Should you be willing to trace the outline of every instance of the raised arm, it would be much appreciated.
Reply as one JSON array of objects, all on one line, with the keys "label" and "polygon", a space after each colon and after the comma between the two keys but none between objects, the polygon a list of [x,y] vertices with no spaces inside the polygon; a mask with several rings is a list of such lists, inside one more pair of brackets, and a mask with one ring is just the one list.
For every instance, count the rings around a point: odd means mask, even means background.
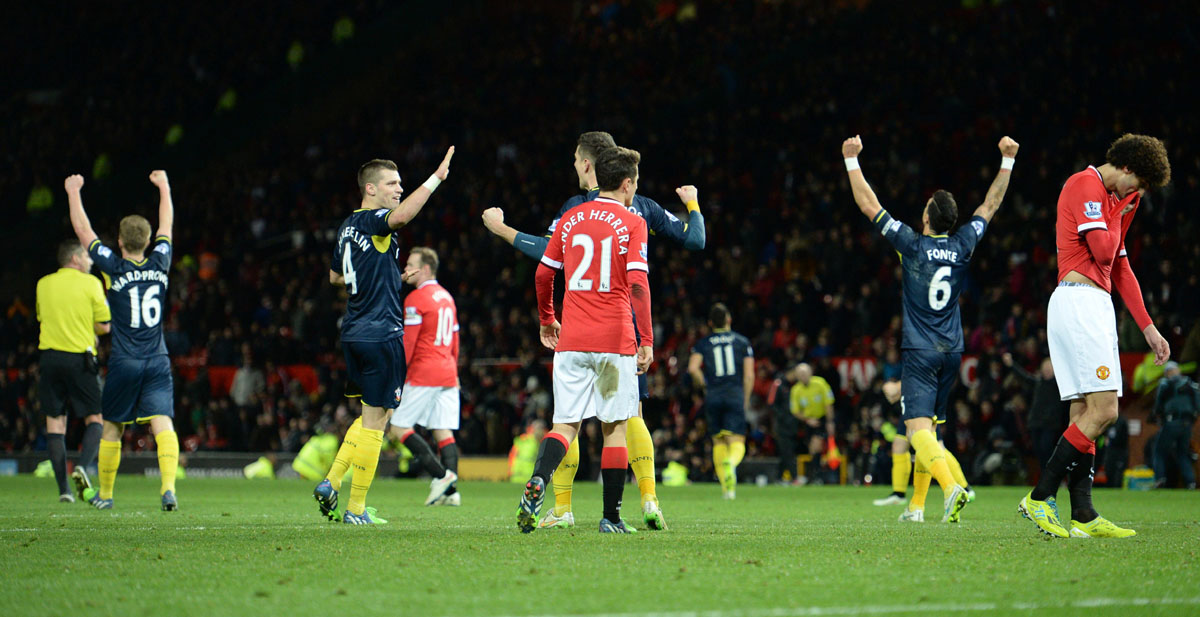
[{"label": "raised arm", "polygon": [[530,258],[540,260],[545,251],[549,241],[548,237],[536,236],[520,232],[504,222],[504,211],[498,207],[493,207],[485,210],[482,215],[482,219],[485,226],[490,232],[499,237]]},{"label": "raised arm", "polygon": [[64,186],[68,196],[69,212],[70,220],[74,231],[82,246],[88,248],[97,237],[83,208],[81,190],[84,183],[83,175],[75,174],[65,178]]},{"label": "raised arm", "polygon": [[983,202],[974,212],[974,216],[982,217],[989,223],[1000,205],[1005,195],[1008,185],[1019,144],[1006,135],[999,141],[999,148],[1002,153],[1002,162],[995,178],[990,186]]},{"label": "raised arm", "polygon": [[703,215],[700,211],[698,200],[698,189],[690,184],[676,189],[676,193],[684,204],[688,212],[689,221],[684,228],[685,232],[682,243],[685,249],[694,251],[703,250],[706,244],[706,232]]},{"label": "raised arm", "polygon": [[872,221],[876,219],[883,208],[867,182],[859,165],[857,157],[863,148],[861,138],[858,136],[844,140],[842,150],[852,191],[856,202],[861,212]]},{"label": "raised arm", "polygon": [[159,190],[160,199],[159,204],[159,227],[155,237],[166,237],[170,239],[172,235],[174,213],[172,199],[167,174],[162,170],[155,170],[150,173],[149,179]]},{"label": "raised arm", "polygon": [[448,176],[450,163],[455,151],[455,147],[451,146],[437,170],[419,187],[399,204],[400,205],[391,211],[387,218],[387,223],[392,230],[397,229],[405,225],[413,219],[420,211],[434,191]]}]

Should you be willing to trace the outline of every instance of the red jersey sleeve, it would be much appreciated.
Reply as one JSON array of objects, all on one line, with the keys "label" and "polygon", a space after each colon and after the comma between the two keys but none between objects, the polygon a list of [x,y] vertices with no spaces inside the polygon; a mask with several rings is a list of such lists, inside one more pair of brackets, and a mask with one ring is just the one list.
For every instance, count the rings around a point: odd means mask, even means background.
[{"label": "red jersey sleeve", "polygon": [[626,266],[630,288],[630,297],[642,346],[654,347],[651,308],[651,299],[648,281],[648,244],[646,223],[639,218],[638,223],[632,226],[630,237],[630,250],[626,260]]},{"label": "red jersey sleeve", "polygon": [[1108,214],[1105,210],[1108,198],[1102,183],[1095,182],[1088,178],[1082,178],[1077,175],[1067,183],[1062,192],[1060,203],[1060,216],[1069,227],[1074,228],[1077,233],[1082,235],[1092,230],[1108,230]]},{"label": "red jersey sleeve", "polygon": [[405,300],[404,313],[404,340],[406,364],[411,366],[414,351],[416,347],[421,328],[423,324],[423,315],[420,308],[415,300],[418,292],[414,290],[408,294]]},{"label": "red jersey sleeve", "polygon": [[539,321],[541,325],[549,325],[555,321],[553,285],[556,271],[563,269],[564,254],[561,233],[552,233],[537,270],[535,277],[535,286],[537,294]]}]

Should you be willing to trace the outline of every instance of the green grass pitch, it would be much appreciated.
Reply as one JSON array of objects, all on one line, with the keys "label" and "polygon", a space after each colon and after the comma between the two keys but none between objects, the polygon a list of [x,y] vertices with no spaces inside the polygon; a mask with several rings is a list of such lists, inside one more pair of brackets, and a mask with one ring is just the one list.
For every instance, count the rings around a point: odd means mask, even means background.
[{"label": "green grass pitch", "polygon": [[[887,488],[741,486],[736,502],[722,501],[716,484],[658,489],[671,530],[618,537],[597,534],[601,488],[592,482],[576,485],[576,529],[519,534],[514,523],[520,485],[461,482],[462,508],[422,507],[427,483],[387,479],[376,481],[368,499],[390,523],[373,529],[330,523],[320,517],[308,482],[192,478],[179,483],[180,512],[159,512],[156,479],[123,476],[118,479],[115,510],[108,512],[56,501],[51,479],[0,478],[0,616],[139,615],[390,615],[451,616],[598,615],[686,617],[783,617],[791,615],[1200,615],[1200,493],[1176,491],[1140,492],[1096,490],[1096,504],[1110,519],[1139,529],[1137,538],[1104,541],[1044,539],[1015,510],[1023,488],[982,488],[958,525],[897,523],[900,508],[870,505]],[[627,516],[641,528],[635,485],[625,490]],[[929,504],[940,503],[941,492],[934,486]]]}]

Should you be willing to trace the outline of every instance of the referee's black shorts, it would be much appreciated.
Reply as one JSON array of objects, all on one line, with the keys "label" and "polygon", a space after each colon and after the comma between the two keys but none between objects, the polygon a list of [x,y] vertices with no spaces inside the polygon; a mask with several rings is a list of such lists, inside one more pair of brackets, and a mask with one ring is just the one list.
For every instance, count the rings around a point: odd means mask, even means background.
[{"label": "referee's black shorts", "polygon": [[101,412],[101,392],[97,365],[94,357],[90,352],[74,353],[52,350],[40,350],[38,393],[43,413],[49,417],[57,417],[63,415],[69,407],[74,417],[82,417]]}]

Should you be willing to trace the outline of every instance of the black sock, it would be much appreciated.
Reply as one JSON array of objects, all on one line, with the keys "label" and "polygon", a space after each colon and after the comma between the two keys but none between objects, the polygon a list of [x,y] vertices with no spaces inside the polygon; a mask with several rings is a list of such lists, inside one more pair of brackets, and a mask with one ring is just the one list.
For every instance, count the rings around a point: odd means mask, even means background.
[{"label": "black sock", "polygon": [[1077,467],[1084,454],[1068,441],[1064,434],[1059,440],[1051,456],[1043,470],[1039,481],[1031,494],[1031,498],[1038,501],[1045,501],[1045,499],[1056,495],[1059,487],[1063,480],[1071,471]]},{"label": "black sock", "polygon": [[70,493],[67,482],[66,465],[66,454],[65,435],[56,433],[47,433],[47,442],[50,459],[60,495]]},{"label": "black sock", "polygon": [[546,485],[550,484],[552,476],[566,454],[567,447],[560,439],[547,435],[540,443],[533,476],[540,477]]},{"label": "black sock", "polygon": [[[456,443],[452,441],[440,447],[440,458],[442,463],[446,469],[457,474],[458,466],[458,452]],[[456,487],[452,486],[446,492],[447,496],[456,492]]]},{"label": "black sock", "polygon": [[1067,483],[1071,502],[1071,520],[1083,523],[1088,523],[1099,516],[1092,503],[1091,492],[1094,476],[1094,467],[1095,453],[1084,453],[1077,466],[1070,472]]},{"label": "black sock", "polygon": [[86,467],[92,467],[96,465],[99,445],[102,434],[102,423],[95,422],[87,424],[82,441],[82,447],[79,461],[79,465]]},{"label": "black sock", "polygon": [[626,468],[602,468],[603,488],[603,517],[614,524],[620,521],[620,511],[627,472]]},{"label": "black sock", "polygon": [[900,498],[905,498],[906,496],[906,492],[893,491],[893,495],[894,495]]},{"label": "black sock", "polygon": [[446,470],[434,454],[431,448],[424,438],[413,432],[403,441],[403,445],[411,451],[416,459],[431,475],[434,479],[439,479],[445,476]]}]

